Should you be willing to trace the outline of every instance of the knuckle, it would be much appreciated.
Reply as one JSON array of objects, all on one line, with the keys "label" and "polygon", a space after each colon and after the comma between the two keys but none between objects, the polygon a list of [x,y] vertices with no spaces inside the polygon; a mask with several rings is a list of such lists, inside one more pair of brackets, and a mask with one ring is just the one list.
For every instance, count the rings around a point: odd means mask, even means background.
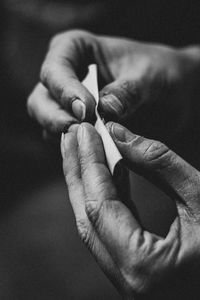
[{"label": "knuckle", "polygon": [[127,289],[131,292],[131,291],[139,294],[147,291],[150,281],[150,272],[143,262],[142,263],[142,258],[137,258],[138,261],[128,265],[129,266],[124,267],[121,269],[121,273],[127,285]]},{"label": "knuckle", "polygon": [[163,167],[167,166],[170,162],[172,155],[172,151],[164,144],[160,142],[156,141],[151,141],[144,147],[143,154],[144,158],[147,163],[156,165],[157,166]]},{"label": "knuckle", "polygon": [[86,202],[85,210],[87,215],[89,219],[95,227],[99,227],[100,223],[102,207],[103,204],[99,204],[99,202],[94,199],[88,199]]},{"label": "knuckle", "polygon": [[73,41],[86,36],[88,35],[88,36],[90,35],[89,32],[82,30],[77,29],[73,29],[66,32],[62,32],[57,34],[50,40],[49,47],[50,49],[55,47],[61,43],[65,43],[67,41]]},{"label": "knuckle", "polygon": [[135,293],[140,294],[146,292],[147,288],[147,282],[146,276],[141,274],[141,271],[137,271],[139,272],[132,272],[134,273],[128,272],[123,272],[122,274],[127,285],[127,292],[131,294],[134,292]]},{"label": "knuckle", "polygon": [[90,241],[90,230],[89,225],[87,220],[83,219],[78,219],[76,222],[76,223],[78,234],[80,238],[83,242],[84,244],[89,245]]},{"label": "knuckle", "polygon": [[155,282],[158,282],[164,278],[158,275],[163,273],[163,269],[167,272],[169,271],[168,265],[174,264],[177,257],[177,252],[180,245],[176,235],[175,242],[177,244],[171,243],[167,244],[162,241],[162,239],[159,240],[159,245],[155,243],[154,237],[147,232],[145,232],[141,235],[140,229],[135,231],[132,237],[131,250],[129,254],[128,264],[124,265],[121,269],[121,272],[129,290],[131,293],[131,291],[139,294],[144,293],[148,293],[149,290],[155,288]]},{"label": "knuckle", "polygon": [[133,291],[138,294],[147,292],[151,284],[151,278],[154,276],[153,271],[153,267],[149,266],[149,264],[144,253],[137,253],[137,251],[136,250],[136,254],[132,256],[129,260],[129,264],[125,267],[121,268],[121,273],[130,291]]}]

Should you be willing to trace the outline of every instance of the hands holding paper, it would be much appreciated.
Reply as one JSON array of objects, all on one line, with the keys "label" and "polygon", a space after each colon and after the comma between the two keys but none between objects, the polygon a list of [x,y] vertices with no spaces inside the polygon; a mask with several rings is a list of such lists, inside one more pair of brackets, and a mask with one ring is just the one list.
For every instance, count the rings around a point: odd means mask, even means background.
[{"label": "hands holding paper", "polygon": [[115,123],[110,123],[106,126],[122,155],[131,169],[153,182],[175,200],[177,208],[177,217],[172,225],[165,239],[146,231],[141,225],[136,218],[123,203],[125,199],[120,199],[117,192],[106,164],[102,141],[93,126],[85,123],[81,125],[74,125],[70,128],[68,133],[63,136],[61,144],[63,159],[63,167],[71,203],[75,214],[78,231],[81,238],[92,253],[105,273],[113,282],[125,299],[195,299],[197,290],[199,294],[200,240],[200,210],[199,193],[200,173],[190,165],[160,142],[146,139],[132,133],[122,126]]},{"label": "hands holding paper", "polygon": [[107,127],[116,145],[130,168],[158,186],[176,202],[177,216],[165,239],[146,231],[141,225],[134,214],[125,206],[126,199],[120,199],[107,166],[102,141],[94,127],[88,124],[70,125],[84,121],[91,121],[94,117],[95,101],[91,93],[81,83],[87,72],[88,65],[95,63],[99,66],[100,108],[106,120],[117,120],[132,131],[167,141],[185,128],[193,117],[192,112],[196,99],[193,94],[198,84],[200,57],[200,50],[196,47],[174,49],[160,45],[140,43],[126,39],[98,36],[82,31],[70,31],[56,36],[52,41],[41,71],[41,82],[35,88],[28,101],[28,112],[50,133],[61,133],[64,127],[69,129],[62,139],[61,145],[63,158],[63,167],[66,181],[80,236],[97,260],[99,264],[125,298],[131,300],[135,295],[140,299],[194,299],[195,291],[199,293],[200,259],[200,218],[199,190],[200,176],[199,172],[160,142],[146,139],[132,133],[125,128],[114,123],[109,123]]},{"label": "hands holding paper", "polygon": [[115,38],[99,36],[83,31],[70,31],[56,36],[52,41],[41,71],[41,82],[36,87],[28,101],[28,109],[31,115],[49,132],[53,133],[60,132],[66,127],[84,120],[89,121],[94,118],[94,112],[95,102],[93,97],[81,83],[87,72],[88,65],[94,63],[98,65],[100,86],[100,108],[106,120],[116,120],[123,124],[130,129],[145,135],[149,135],[166,140],[184,128],[191,119],[191,110],[194,100],[191,91],[197,83],[197,73],[200,62],[200,52],[197,48],[173,49],[169,47],[154,44],[142,43],[120,38]]}]

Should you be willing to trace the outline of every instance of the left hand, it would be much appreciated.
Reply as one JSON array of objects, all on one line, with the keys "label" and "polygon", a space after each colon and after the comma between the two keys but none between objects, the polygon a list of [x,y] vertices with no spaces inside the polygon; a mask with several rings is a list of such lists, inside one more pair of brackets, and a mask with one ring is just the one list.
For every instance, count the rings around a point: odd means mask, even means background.
[{"label": "left hand", "polygon": [[100,94],[99,107],[106,120],[116,120],[131,130],[150,137],[161,139],[168,142],[177,137],[178,134],[183,133],[193,120],[194,111],[200,111],[196,102],[199,93],[193,94],[199,85],[200,55],[199,47],[192,47],[177,49],[163,45],[138,42],[124,38],[117,38],[96,35],[89,32],[78,30],[73,30],[59,34],[52,39],[45,59],[41,69],[41,81],[30,95],[27,104],[29,114],[39,122],[42,127],[50,133],[59,133],[73,124],[85,121],[90,122],[95,119],[95,101],[93,97],[83,85],[81,81],[87,73],[89,63],[94,63],[98,65]]},{"label": "left hand", "polygon": [[125,160],[132,169],[152,181],[166,193],[172,197],[176,203],[177,209],[177,216],[165,238],[160,237],[145,230],[124,203],[124,199],[119,198],[111,176],[106,164],[104,152],[101,140],[97,132],[91,125],[84,123],[80,125],[74,125],[62,139],[61,146],[63,158],[63,167],[71,203],[75,214],[78,231],[82,240],[90,250],[101,267],[123,296],[127,299],[137,298],[142,299],[189,299],[196,299],[196,293],[200,293],[198,280],[200,273],[200,210],[199,191],[200,173],[190,165],[160,142],[149,140],[134,134],[118,124],[108,124],[108,129]]}]

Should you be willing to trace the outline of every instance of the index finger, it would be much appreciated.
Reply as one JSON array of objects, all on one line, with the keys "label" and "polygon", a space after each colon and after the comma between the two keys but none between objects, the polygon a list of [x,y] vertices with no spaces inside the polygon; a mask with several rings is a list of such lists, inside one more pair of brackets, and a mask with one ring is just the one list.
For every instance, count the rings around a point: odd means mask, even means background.
[{"label": "index finger", "polygon": [[48,52],[42,67],[40,76],[42,82],[47,88],[51,94],[60,105],[67,110],[73,112],[74,114],[80,121],[92,119],[94,117],[95,101],[94,97],[89,92],[81,83],[80,81],[87,72],[87,67],[90,63],[91,59],[91,52],[85,45],[85,40],[90,40],[92,35],[78,31],[72,31],[67,33],[56,36],[52,41]]},{"label": "index finger", "polygon": [[111,255],[116,256],[119,260],[123,259],[122,254],[127,252],[127,247],[130,239],[135,232],[141,233],[141,228],[137,221],[127,207],[119,200],[116,189],[113,183],[111,175],[106,165],[103,147],[100,137],[96,131],[91,125],[83,123],[78,130],[78,134],[79,154],[81,166],[81,174],[86,197],[86,203],[85,203],[87,215],[95,229]]}]

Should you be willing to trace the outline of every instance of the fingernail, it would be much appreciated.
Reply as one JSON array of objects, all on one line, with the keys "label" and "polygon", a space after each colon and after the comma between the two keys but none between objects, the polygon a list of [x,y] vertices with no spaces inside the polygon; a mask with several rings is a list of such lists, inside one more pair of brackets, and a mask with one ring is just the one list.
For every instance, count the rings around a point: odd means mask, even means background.
[{"label": "fingernail", "polygon": [[121,102],[116,96],[111,94],[112,95],[106,95],[102,97],[102,101],[104,102],[104,105],[106,105],[110,112],[115,114],[119,115],[123,114],[125,109],[123,104]]},{"label": "fingernail", "polygon": [[61,136],[61,145],[60,143],[61,147],[61,152],[63,159],[65,158],[65,154],[64,145],[64,133],[62,133]]},{"label": "fingernail", "polygon": [[83,139],[84,131],[84,127],[81,125],[80,125],[77,132],[77,136],[78,144],[80,145]]},{"label": "fingernail", "polygon": [[75,116],[78,120],[83,121],[85,119],[86,111],[86,107],[85,105],[81,100],[77,99],[73,101],[72,104],[72,110]]},{"label": "fingernail", "polygon": [[112,129],[111,130],[113,134],[115,139],[121,142],[126,143],[130,142],[131,141],[137,137],[137,135],[133,134],[128,130],[122,126],[118,124],[114,124],[113,122],[112,127]]}]

